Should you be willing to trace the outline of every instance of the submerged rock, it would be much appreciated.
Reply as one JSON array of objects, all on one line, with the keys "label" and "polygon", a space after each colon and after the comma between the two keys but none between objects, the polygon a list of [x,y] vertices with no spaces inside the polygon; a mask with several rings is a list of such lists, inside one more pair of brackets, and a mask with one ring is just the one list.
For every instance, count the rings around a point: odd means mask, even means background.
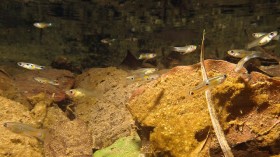
[{"label": "submerged rock", "polygon": [[4,127],[4,123],[9,122],[21,122],[27,124],[31,124],[36,126],[37,122],[36,120],[32,118],[31,114],[26,106],[14,101],[8,99],[3,97],[0,97],[0,103],[1,101],[0,110],[0,144],[0,156],[4,157],[5,156],[13,156],[11,157],[20,156],[21,156],[44,157],[43,153],[42,144],[35,138],[30,137],[17,134],[11,131]]},{"label": "submerged rock", "polygon": [[[202,156],[207,156],[209,148],[211,156],[221,156],[222,154],[215,136],[212,132],[210,119],[206,104],[204,92],[199,93],[193,96],[189,96],[189,90],[195,87],[202,79],[200,71],[200,64],[189,66],[179,66],[172,69],[158,79],[147,84],[137,89],[129,100],[128,107],[134,118],[143,126],[155,127],[150,135],[150,140],[157,151],[169,151],[172,156],[180,157],[185,155],[194,156],[198,154]],[[248,156],[250,151],[260,150],[260,146],[265,150],[259,151],[259,155],[267,152],[265,148],[272,149],[271,154],[276,154],[280,152],[277,148],[277,140],[280,136],[277,132],[280,128],[279,122],[280,82],[262,74],[253,72],[250,76],[245,76],[234,72],[235,65],[224,61],[206,60],[205,64],[209,77],[212,77],[221,74],[229,75],[224,83],[212,89],[212,96],[219,118],[219,120],[225,132],[228,142],[232,148],[234,155],[239,156]],[[245,145],[250,144],[250,149]],[[207,140],[208,137],[213,140]],[[207,135],[210,131],[210,136]],[[204,143],[206,144],[203,148]]]},{"label": "submerged rock", "polygon": [[76,106],[75,111],[76,117],[83,120],[88,123],[92,136],[93,141],[92,148],[99,149],[108,146],[116,140],[121,137],[129,135],[134,124],[133,120],[130,114],[125,105],[131,93],[138,86],[135,84],[131,84],[127,85],[126,79],[127,75],[127,72],[113,67],[107,68],[93,68],[82,74],[77,77],[76,82],[76,88],[91,91],[89,95],[86,94],[82,97],[78,97],[73,100]]},{"label": "submerged rock", "polygon": [[45,141],[44,147],[45,151],[45,156],[48,157],[60,156],[61,157],[87,156],[92,154],[92,142],[91,135],[86,124],[82,121],[78,120],[71,121],[67,120],[65,121],[61,121],[57,123],[50,128],[49,129],[49,133],[50,135]]},{"label": "submerged rock", "polygon": [[[71,88],[73,86],[74,82],[74,76],[71,72],[66,70],[48,69],[43,69],[45,70],[35,71],[28,71],[14,76],[15,80],[15,85],[17,89],[21,94],[23,96],[27,98],[29,98],[40,93],[43,93],[47,95],[47,97],[55,101],[55,102],[59,102],[65,99],[66,96],[64,91]],[[45,84],[38,82],[34,80],[34,77],[38,77],[47,78],[52,80],[56,80],[60,84],[57,86],[55,86],[51,84]]]},{"label": "submerged rock", "polygon": [[110,146],[100,150],[96,151],[93,155],[95,157],[105,157],[103,156],[110,157],[135,157],[140,156],[140,144],[141,142],[139,137],[138,136],[132,137],[134,136],[129,136],[127,137],[123,137],[119,139]]},{"label": "submerged rock", "polygon": [[[58,156],[72,157],[77,156],[91,156],[92,152],[92,141],[91,134],[88,130],[86,123],[81,120],[77,119],[71,122],[60,108],[55,105],[51,105],[51,101],[43,94],[39,94],[31,98],[34,105],[34,108],[30,111],[27,106],[0,96],[0,103],[1,101],[0,110],[0,126],[1,135],[0,140],[0,156],[32,156],[36,157],[51,156],[49,157]],[[30,137],[25,134],[18,134],[17,132],[13,132],[9,130],[3,125],[8,122],[16,122],[16,123],[29,125],[33,127],[34,125],[34,129],[45,129],[47,133],[44,141],[41,141],[32,136]]]}]

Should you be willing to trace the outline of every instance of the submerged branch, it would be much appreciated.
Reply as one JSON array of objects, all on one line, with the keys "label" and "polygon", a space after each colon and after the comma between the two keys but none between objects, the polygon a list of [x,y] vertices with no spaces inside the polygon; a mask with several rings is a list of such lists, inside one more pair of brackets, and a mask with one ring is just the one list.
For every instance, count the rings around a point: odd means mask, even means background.
[{"label": "submerged branch", "polygon": [[[231,149],[229,146],[227,142],[222,128],[218,120],[214,107],[211,97],[211,93],[210,89],[206,89],[205,93],[207,104],[208,109],[212,124],[213,127],[217,138],[221,148],[225,156],[226,157],[233,157],[233,152],[232,154]],[[208,77],[206,71],[204,63],[204,42],[205,30],[203,30],[203,37],[201,47],[201,53],[200,58],[201,66],[201,70],[203,78],[203,81],[208,81]]]}]

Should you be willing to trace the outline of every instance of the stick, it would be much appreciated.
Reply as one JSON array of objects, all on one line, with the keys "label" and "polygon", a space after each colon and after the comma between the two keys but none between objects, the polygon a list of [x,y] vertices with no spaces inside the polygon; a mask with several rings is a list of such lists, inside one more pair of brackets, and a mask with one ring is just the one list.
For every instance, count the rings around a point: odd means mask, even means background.
[{"label": "stick", "polygon": [[[213,128],[221,148],[225,156],[226,157],[234,157],[230,147],[229,146],[226,140],[222,127],[221,127],[216,114],[213,103],[211,97],[211,93],[210,89],[206,89],[205,93],[207,104],[208,109],[210,116]],[[203,78],[203,81],[208,81],[208,77],[206,71],[204,63],[204,42],[205,30],[203,30],[203,37],[201,47],[201,53],[200,58],[201,66],[201,70]]]}]

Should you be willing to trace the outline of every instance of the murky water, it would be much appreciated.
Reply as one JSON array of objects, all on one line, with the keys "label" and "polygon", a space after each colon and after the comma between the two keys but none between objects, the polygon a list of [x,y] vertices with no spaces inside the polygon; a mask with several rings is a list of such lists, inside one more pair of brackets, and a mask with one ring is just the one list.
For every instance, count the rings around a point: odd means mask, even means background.
[{"label": "murky water", "polygon": [[[200,45],[202,29],[206,29],[206,58],[222,59],[226,57],[226,51],[230,49],[244,48],[247,43],[252,40],[251,33],[256,32],[269,32],[279,29],[279,20],[278,16],[280,12],[279,2],[275,0],[265,1],[266,0],[252,1],[231,1],[213,0],[209,1],[171,0],[159,0],[145,3],[135,0],[109,1],[105,0],[91,1],[33,1],[31,0],[19,1],[14,0],[1,3],[0,15],[0,27],[1,31],[0,36],[1,48],[5,58],[3,62],[19,59],[35,61],[38,57],[42,58],[42,63],[49,64],[59,56],[65,57],[76,65],[81,67],[81,69],[94,66],[98,66],[119,65],[125,57],[127,52],[131,52],[134,56],[138,56],[140,51],[146,50],[156,52],[159,56],[159,62],[171,53],[170,46],[182,46],[186,44],[191,44]],[[53,27],[45,29],[42,32],[33,26],[33,23],[38,21],[49,22],[53,23]],[[182,56],[183,64],[197,63],[197,53],[186,56]],[[117,39],[109,46],[100,42],[103,38]],[[13,56],[7,53],[9,50],[19,55]],[[279,54],[278,45],[277,41],[275,52]]]}]

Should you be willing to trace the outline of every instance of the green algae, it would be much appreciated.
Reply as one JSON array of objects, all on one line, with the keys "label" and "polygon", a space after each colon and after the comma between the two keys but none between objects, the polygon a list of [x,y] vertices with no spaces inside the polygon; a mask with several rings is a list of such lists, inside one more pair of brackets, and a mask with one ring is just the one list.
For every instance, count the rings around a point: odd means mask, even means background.
[{"label": "green algae", "polygon": [[139,156],[140,154],[140,138],[137,136],[130,136],[126,137],[123,137],[114,142],[112,145],[103,149],[101,149],[97,151],[93,154],[93,157],[131,157]]}]

